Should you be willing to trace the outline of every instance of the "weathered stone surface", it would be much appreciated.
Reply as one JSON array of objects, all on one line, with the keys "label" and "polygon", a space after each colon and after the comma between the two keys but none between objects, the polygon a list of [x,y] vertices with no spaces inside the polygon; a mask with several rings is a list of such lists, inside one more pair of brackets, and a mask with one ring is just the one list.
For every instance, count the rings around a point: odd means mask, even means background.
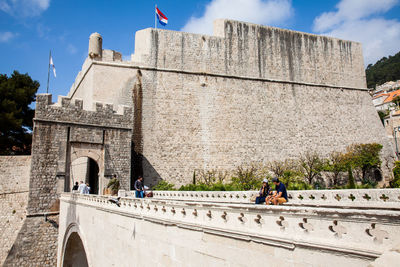
[{"label": "weathered stone surface", "polygon": [[42,94],[37,96],[37,103],[34,121],[32,152],[32,165],[30,183],[30,193],[28,213],[47,212],[57,210],[59,193],[71,190],[73,183],[69,168],[72,161],[81,157],[89,157],[96,161],[99,166],[100,192],[107,186],[107,177],[116,174],[120,180],[122,189],[130,189],[131,140],[132,134],[131,128],[132,122],[132,109],[127,107],[120,109],[122,113],[116,113],[111,105],[96,102],[95,111],[84,110],[82,101],[68,98],[60,97],[58,103],[53,105],[50,94]]},{"label": "weathered stone surface", "polygon": [[[70,234],[76,232],[82,240],[89,265],[126,266],[132,262],[157,266],[249,266],[270,262],[284,266],[366,266],[395,246],[400,240],[400,229],[398,221],[400,210],[391,208],[372,209],[366,207],[362,210],[344,206],[314,207],[306,204],[300,207],[290,206],[276,206],[190,201],[183,198],[179,200],[163,199],[146,199],[120,198],[120,207],[109,201],[109,197],[72,194],[63,194],[61,200],[58,257],[59,265],[65,252],[64,248]],[[376,242],[373,236],[367,234],[373,220],[376,228],[391,234],[380,243]],[[112,253],[119,257],[107,257]],[[396,266],[392,263],[386,266]]]},{"label": "weathered stone surface", "polygon": [[[32,149],[32,156],[27,159],[32,166],[26,170],[25,164],[19,168],[18,164],[12,163],[0,165],[4,175],[10,174],[13,166],[17,172],[21,168],[21,186],[26,187],[24,202],[13,213],[9,210],[20,203],[13,198],[16,194],[8,194],[1,203],[1,227],[8,229],[1,233],[5,240],[1,244],[1,255],[2,259],[7,256],[4,266],[56,266],[56,261],[59,197],[61,192],[70,191],[73,183],[70,173],[70,165],[73,160],[82,157],[89,157],[96,161],[99,166],[99,178],[100,194],[106,185],[111,174],[117,174],[123,189],[130,190],[130,166],[131,162],[132,116],[131,108],[125,107],[119,108],[119,112],[113,111],[113,106],[108,104],[96,103],[94,111],[83,110],[83,102],[79,100],[72,100],[61,96],[58,103],[53,106],[50,94],[37,95],[36,109],[34,121]],[[2,188],[20,188],[13,185],[20,180],[11,178],[20,176],[11,176],[1,180]],[[19,216],[13,219],[13,226],[9,227],[5,220],[11,216]]]},{"label": "weathered stone surface", "polygon": [[199,169],[234,170],[238,165],[297,157],[308,150],[314,150],[324,157],[333,151],[344,151],[347,146],[356,143],[379,143],[383,145],[382,158],[383,186],[391,177],[391,169],[394,156],[393,146],[385,134],[366,87],[364,67],[361,44],[327,37],[228,20],[216,20],[214,27],[214,36],[210,36],[148,28],[137,32],[135,39],[135,52],[130,62],[111,59],[103,60],[87,60],[69,94],[73,98],[82,98],[88,107],[94,101],[107,101],[115,104],[133,105],[134,115],[133,131],[136,156],[135,176],[143,174],[147,185],[154,185],[162,178],[179,185],[191,182],[193,171]]},{"label": "weathered stone surface", "polygon": [[31,156],[1,156],[0,159],[0,265],[2,265],[8,254],[24,222],[26,215],[26,209],[28,201],[29,177],[31,161]]},{"label": "weathered stone surface", "polygon": [[47,216],[47,222],[44,216],[32,217],[28,217],[26,218],[22,227],[18,233],[18,235],[4,263],[4,267],[13,266],[23,266],[29,267],[33,266],[37,267],[46,266],[56,266],[57,243],[58,229],[58,215],[53,216]]}]

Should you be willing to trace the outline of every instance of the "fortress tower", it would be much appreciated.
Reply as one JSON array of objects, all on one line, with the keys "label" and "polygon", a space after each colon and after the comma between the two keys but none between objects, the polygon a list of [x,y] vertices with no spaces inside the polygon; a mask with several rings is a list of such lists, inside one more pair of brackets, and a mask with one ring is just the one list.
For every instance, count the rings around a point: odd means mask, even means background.
[{"label": "fortress tower", "polygon": [[[194,170],[209,169],[231,170],[242,164],[295,157],[308,150],[316,151],[325,157],[332,151],[343,151],[349,144],[377,142],[383,145],[383,159],[390,162],[394,154],[391,144],[385,135],[367,90],[361,44],[333,38],[228,20],[215,20],[214,25],[214,35],[210,36],[148,28],[137,32],[135,39],[135,52],[131,57],[131,61],[122,61],[120,53],[109,50],[101,50],[101,37],[96,33],[90,36],[89,54],[69,93],[70,98],[82,98],[87,109],[96,101],[132,106],[134,110],[133,127],[134,154],[132,176],[144,175],[147,184],[153,185],[161,178],[177,184],[184,184],[190,182]],[[383,168],[383,176],[388,180],[391,170]]]},{"label": "fortress tower", "polygon": [[[19,176],[12,181],[29,181],[29,186],[21,186],[21,192],[9,194],[2,210],[10,216],[14,195],[21,205],[13,211],[18,217],[19,223],[5,230],[0,259],[7,266],[34,266],[55,265],[56,259],[59,200],[60,193],[70,191],[78,173],[84,177],[94,173],[96,193],[102,194],[111,176],[116,173],[123,189],[130,190],[135,178],[142,174],[148,186],[155,185],[161,178],[179,185],[191,182],[193,171],[200,169],[231,170],[242,164],[292,158],[312,149],[324,157],[333,151],[343,151],[349,145],[356,143],[382,143],[382,170],[384,181],[389,179],[394,153],[392,146],[385,133],[366,86],[361,44],[349,41],[229,20],[216,20],[214,24],[214,35],[210,36],[148,28],[137,32],[135,39],[135,52],[129,61],[122,60],[122,55],[116,51],[102,49],[103,38],[97,32],[90,36],[88,55],[67,97],[60,97],[55,104],[49,94],[38,95],[33,130],[32,157],[18,159]],[[7,158],[2,170],[4,178],[0,180],[7,184],[13,160]],[[76,167],[83,162],[93,162],[89,168]],[[73,161],[82,157],[88,158],[73,165]],[[38,249],[33,250],[34,244],[39,244]],[[9,221],[0,221],[3,226]]]}]

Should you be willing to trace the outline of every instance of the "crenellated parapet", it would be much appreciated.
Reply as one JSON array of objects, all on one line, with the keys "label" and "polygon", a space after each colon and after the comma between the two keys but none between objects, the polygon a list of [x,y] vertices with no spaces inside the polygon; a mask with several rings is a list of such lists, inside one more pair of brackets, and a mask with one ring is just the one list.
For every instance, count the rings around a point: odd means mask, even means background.
[{"label": "crenellated parapet", "polygon": [[87,157],[95,161],[98,167],[98,175],[93,192],[100,195],[108,184],[108,180],[113,174],[118,175],[122,189],[130,189],[130,165],[132,126],[132,108],[125,106],[115,107],[111,104],[95,102],[90,110],[85,109],[84,100],[59,96],[57,103],[52,103],[52,94],[39,94],[37,97],[32,142],[32,164],[30,182],[30,192],[28,208],[28,213],[33,214],[57,210],[58,197],[61,192],[69,192],[76,178],[70,167],[73,161],[81,157]]},{"label": "crenellated parapet", "polygon": [[115,108],[113,104],[98,102],[94,102],[93,105],[92,110],[85,110],[83,107],[83,100],[79,99],[73,99],[63,96],[59,96],[57,103],[52,103],[52,94],[38,94],[36,100],[35,120],[44,120],[68,123],[77,123],[91,125],[97,125],[109,127],[124,128],[132,128],[132,108],[124,105],[119,105]]}]

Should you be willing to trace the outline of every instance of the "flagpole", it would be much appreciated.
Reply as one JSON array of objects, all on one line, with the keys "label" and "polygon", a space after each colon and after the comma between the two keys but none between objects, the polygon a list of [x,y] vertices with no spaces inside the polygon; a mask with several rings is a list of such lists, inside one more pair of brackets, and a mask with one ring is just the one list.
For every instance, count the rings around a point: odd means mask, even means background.
[{"label": "flagpole", "polygon": [[157,29],[157,14],[156,13],[157,5],[155,5],[155,29]]},{"label": "flagpole", "polygon": [[50,67],[51,53],[51,49],[49,52],[49,59],[48,72],[47,87],[46,93],[48,94],[49,86],[50,72]]}]

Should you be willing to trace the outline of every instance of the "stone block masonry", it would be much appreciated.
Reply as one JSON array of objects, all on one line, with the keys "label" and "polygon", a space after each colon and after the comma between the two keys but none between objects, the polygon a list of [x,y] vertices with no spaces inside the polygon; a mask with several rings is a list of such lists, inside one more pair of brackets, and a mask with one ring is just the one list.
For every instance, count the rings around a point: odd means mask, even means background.
[{"label": "stone block masonry", "polygon": [[190,183],[195,169],[233,170],[238,165],[297,157],[308,150],[313,150],[324,156],[333,151],[343,151],[349,145],[356,143],[379,143],[383,145],[382,158],[383,185],[391,179],[391,170],[394,157],[393,145],[386,137],[367,90],[361,43],[230,20],[216,20],[214,24],[214,36],[147,28],[137,32],[135,39],[135,53],[130,61],[115,60],[109,57],[93,59],[87,58],[69,94],[72,99],[83,98],[87,108],[96,101],[109,101],[115,104],[132,105],[134,112],[133,127],[134,159],[134,176],[143,175],[147,185],[154,185],[162,178],[179,185]]},{"label": "stone block masonry", "polygon": [[28,216],[25,220],[23,225],[12,247],[9,252],[4,264],[5,267],[9,266],[28,267],[56,266],[57,244],[58,227],[59,215],[51,215],[47,216],[47,221],[42,214],[41,216]]},{"label": "stone block masonry", "polygon": [[[26,174],[25,180],[14,174],[16,163],[11,162],[0,167],[7,179],[1,179],[1,188],[25,190],[25,203],[18,209],[13,206],[19,203],[12,194],[5,195],[7,202],[1,202],[1,207],[9,202],[10,207],[1,210],[1,228],[5,227],[8,231],[0,233],[7,239],[1,247],[1,258],[5,266],[56,266],[56,259],[59,211],[59,197],[62,192],[71,190],[72,185],[70,171],[72,160],[84,157],[92,158],[99,165],[98,182],[102,190],[106,185],[109,177],[113,174],[117,174],[123,189],[130,190],[130,175],[132,126],[132,108],[123,106],[118,107],[118,111],[114,111],[113,105],[95,102],[92,110],[83,110],[83,101],[60,97],[57,103],[53,104],[50,94],[37,95],[36,110],[34,120],[32,151],[32,157],[27,158],[28,164],[19,164],[26,168],[20,174]],[[3,221],[12,216],[19,218],[13,220],[14,226],[4,225],[9,223]],[[20,186],[15,184],[21,180]],[[3,217],[3,212],[8,215]],[[18,215],[23,212],[23,216]]]},{"label": "stone block masonry", "polygon": [[361,44],[349,41],[234,21],[217,20],[214,29],[216,36],[208,36],[161,30],[147,29],[137,32],[134,61],[146,66],[141,68],[141,110],[140,114],[141,146],[144,158],[143,165],[145,180],[150,181],[162,178],[179,185],[191,182],[193,171],[197,169],[210,169],[231,170],[242,164],[294,158],[309,150],[318,152],[323,157],[334,151],[344,151],[347,146],[357,143],[379,143],[383,145],[382,158],[383,185],[391,179],[391,163],[395,157],[392,145],[386,136],[365,85],[365,76]]},{"label": "stone block masonry", "polygon": [[58,209],[58,197],[61,192],[71,190],[72,184],[70,174],[70,164],[73,160],[84,156],[89,157],[96,161],[99,166],[99,183],[102,190],[106,185],[106,177],[116,174],[120,179],[122,188],[130,189],[130,164],[132,112],[131,107],[121,107],[118,112],[114,111],[113,105],[96,102],[93,106],[93,110],[84,110],[82,100],[75,99],[71,101],[68,97],[59,97],[58,102],[53,105],[50,94],[37,95],[37,104],[35,113],[32,149],[32,165],[30,185],[30,195],[28,213],[51,212]]},{"label": "stone block masonry", "polygon": [[17,237],[18,233],[24,222],[26,215],[26,209],[28,201],[29,178],[31,158],[30,156],[1,156],[0,159],[0,264],[2,266]]}]

